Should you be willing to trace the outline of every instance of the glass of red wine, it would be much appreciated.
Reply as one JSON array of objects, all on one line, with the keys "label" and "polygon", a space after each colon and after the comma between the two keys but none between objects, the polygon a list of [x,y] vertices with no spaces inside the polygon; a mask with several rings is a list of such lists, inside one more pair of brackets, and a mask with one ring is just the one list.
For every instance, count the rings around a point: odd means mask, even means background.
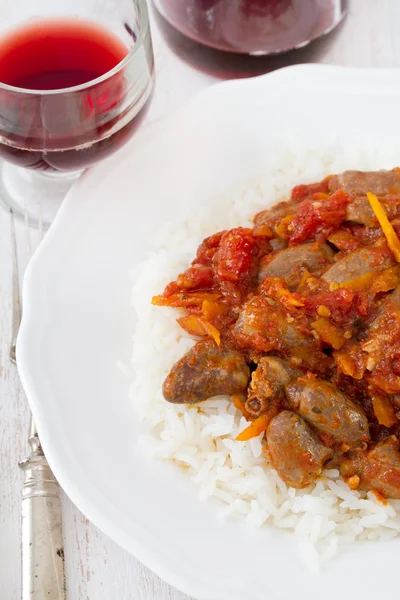
[{"label": "glass of red wine", "polygon": [[280,53],[302,47],[334,29],[346,15],[348,0],[154,0],[157,8],[167,21],[186,36],[204,45],[227,52],[255,56],[261,56]]},{"label": "glass of red wine", "polygon": [[2,203],[32,223],[50,223],[70,186],[86,168],[109,156],[126,142],[138,127],[149,104],[154,81],[154,64],[146,0],[12,0],[0,0],[2,18],[0,25],[0,160],[0,194]]}]

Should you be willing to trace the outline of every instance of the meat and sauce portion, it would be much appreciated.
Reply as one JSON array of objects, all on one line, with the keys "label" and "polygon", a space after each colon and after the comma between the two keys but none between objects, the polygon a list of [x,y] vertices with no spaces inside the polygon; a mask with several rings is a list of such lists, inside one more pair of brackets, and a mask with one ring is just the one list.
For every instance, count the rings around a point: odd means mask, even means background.
[{"label": "meat and sauce portion", "polygon": [[163,385],[163,394],[166,400],[175,403],[190,403],[199,402],[217,395],[230,395],[244,391],[247,386],[250,376],[250,369],[241,353],[228,347],[222,342],[218,345],[212,340],[207,339],[199,342],[184,355],[182,359],[175,364]]},{"label": "meat and sauce portion", "polygon": [[400,169],[372,172],[350,171],[327,177],[320,182],[294,187],[289,198],[255,215],[252,227],[240,227],[215,233],[202,242],[191,265],[152,300],[154,305],[180,308],[178,324],[199,341],[173,366],[164,383],[163,394],[167,401],[179,404],[196,404],[217,395],[228,395],[249,424],[236,439],[243,441],[262,434],[265,456],[287,484],[297,488],[308,486],[319,477],[325,466],[337,466],[351,489],[373,490],[387,497],[400,499],[400,212]]},{"label": "meat and sauce portion", "polygon": [[290,411],[284,410],[275,416],[271,421],[268,428],[268,447],[272,462],[283,479],[290,485],[297,488],[307,487],[322,471],[324,465],[333,455],[333,450],[327,447],[319,440],[318,436],[302,417]]}]

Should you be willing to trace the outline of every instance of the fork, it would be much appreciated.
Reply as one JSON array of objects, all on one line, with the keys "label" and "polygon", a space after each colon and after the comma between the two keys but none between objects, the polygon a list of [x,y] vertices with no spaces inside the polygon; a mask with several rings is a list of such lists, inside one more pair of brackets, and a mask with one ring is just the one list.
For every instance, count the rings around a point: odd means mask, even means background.
[{"label": "fork", "polygon": [[[60,489],[59,485],[52,472],[44,455],[34,420],[31,414],[29,439],[30,455],[18,464],[26,475],[22,491],[22,600],[65,600],[66,595]],[[12,291],[13,297],[12,330],[10,356],[12,363],[16,365],[16,343],[22,315],[22,308],[20,296],[18,267],[17,244],[14,216],[12,210],[10,212],[13,264],[12,273]]]}]

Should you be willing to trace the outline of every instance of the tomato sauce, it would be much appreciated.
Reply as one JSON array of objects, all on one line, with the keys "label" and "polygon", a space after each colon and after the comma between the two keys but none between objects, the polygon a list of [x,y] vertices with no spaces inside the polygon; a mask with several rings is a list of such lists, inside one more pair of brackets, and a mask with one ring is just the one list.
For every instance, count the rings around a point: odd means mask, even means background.
[{"label": "tomato sauce", "polygon": [[[191,265],[152,300],[154,305],[184,308],[185,315],[178,320],[182,328],[201,339],[209,339],[241,356],[252,374],[243,402],[235,395],[235,406],[243,406],[243,414],[255,423],[244,436],[258,435],[261,424],[266,426],[282,409],[293,410],[281,387],[272,388],[269,379],[266,386],[258,370],[267,357],[280,361],[301,386],[307,381],[309,393],[320,386],[343,402],[352,402],[368,424],[369,432],[364,431],[362,451],[357,460],[346,456],[351,447],[346,443],[338,446],[331,432],[320,432],[319,439],[324,446],[335,449],[335,460],[343,461],[343,470],[359,467],[360,476],[348,473],[352,485],[359,484],[386,494],[394,492],[400,499],[400,486],[389,492],[374,480],[382,467],[371,465],[377,456],[393,453],[400,472],[400,456],[393,441],[400,436],[400,266],[393,251],[400,228],[400,196],[393,195],[393,188],[400,184],[400,172],[396,170],[372,173],[348,172],[311,184],[295,186],[288,200],[256,215],[253,227],[239,227],[215,233],[201,243]],[[380,226],[368,202],[366,191],[378,189],[380,206],[388,208],[387,214],[395,232],[387,238],[387,230]],[[322,411],[317,405],[313,418],[321,413],[319,427],[322,422]],[[258,396],[257,389],[267,390],[267,397]],[[272,403],[267,398],[282,389]],[[263,405],[266,411],[257,417],[256,413]],[[350,419],[340,424],[344,428],[351,425]],[[387,445],[374,447],[384,440]],[[397,482],[397,470],[392,481]]]}]

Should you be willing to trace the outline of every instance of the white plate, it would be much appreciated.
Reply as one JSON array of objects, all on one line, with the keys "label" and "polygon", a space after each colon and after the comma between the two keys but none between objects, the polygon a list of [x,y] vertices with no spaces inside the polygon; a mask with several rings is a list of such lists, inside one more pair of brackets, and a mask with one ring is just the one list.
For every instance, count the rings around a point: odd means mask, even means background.
[{"label": "white plate", "polygon": [[126,149],[107,162],[93,169],[73,188],[26,274],[24,293],[24,317],[18,344],[18,362],[22,380],[34,413],[48,460],[59,482],[76,505],[98,527],[169,582],[197,598],[211,600],[275,600],[302,597],[312,600],[361,597],[365,600],[398,598],[394,581],[400,542],[358,544],[345,550],[318,576],[306,570],[298,557],[295,536],[270,528],[254,529],[243,522],[219,523],[214,502],[198,503],[196,487],[170,465],[145,459],[135,445],[140,430],[128,400],[128,385],[117,370],[117,360],[129,361],[133,320],[130,302],[132,267],[145,256],[151,234],[163,221],[179,218],[181,209],[215,196],[218,192],[260,173],[267,157],[287,134],[309,142],[337,134],[353,139],[367,133],[377,144],[400,141],[400,71],[351,70],[332,67],[302,66],[285,69],[258,79],[224,83],[204,92],[179,111],[139,133]]}]

